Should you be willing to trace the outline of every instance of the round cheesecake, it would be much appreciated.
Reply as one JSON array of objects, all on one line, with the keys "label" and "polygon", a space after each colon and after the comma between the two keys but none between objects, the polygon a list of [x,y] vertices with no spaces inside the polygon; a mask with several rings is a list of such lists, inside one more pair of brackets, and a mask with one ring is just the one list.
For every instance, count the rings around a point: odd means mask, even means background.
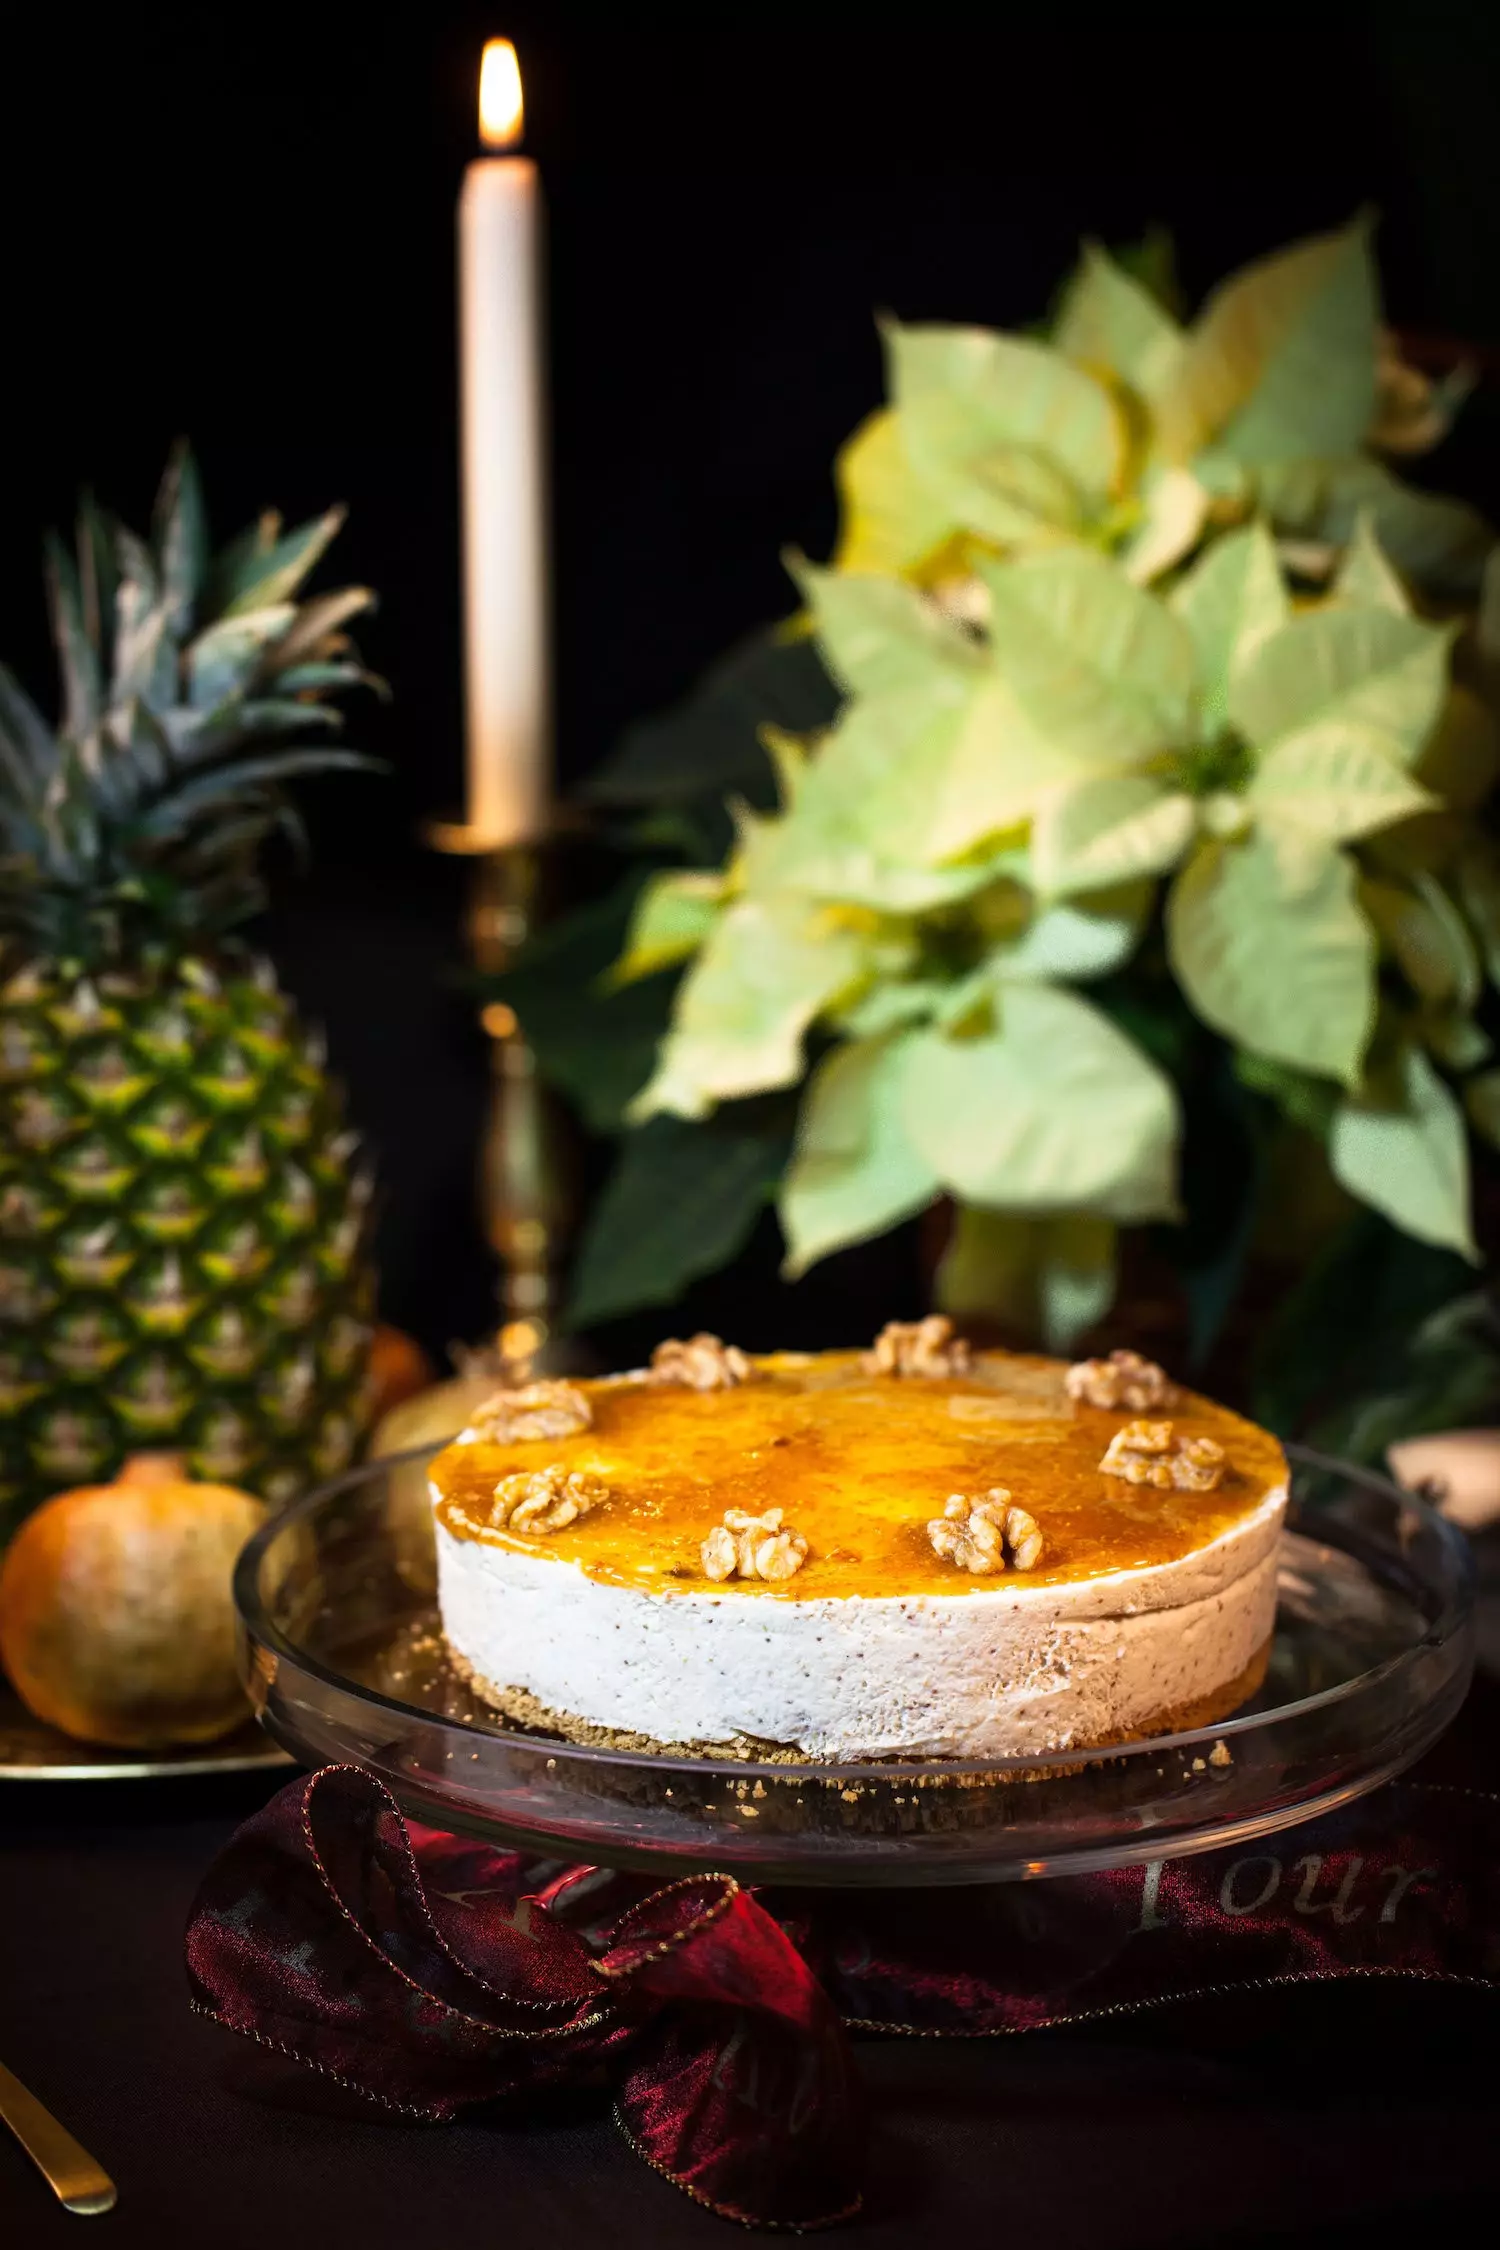
[{"label": "round cheesecake", "polygon": [[727,1355],[729,1371],[711,1388],[649,1371],[539,1389],[541,1411],[480,1416],[430,1467],[442,1626],[452,1657],[482,1698],[519,1723],[604,1745],[823,1759],[1010,1756],[1091,1747],[1216,1722],[1259,1686],[1272,1630],[1287,1464],[1271,1435],[1195,1394],[1170,1390],[1150,1424],[1114,1398],[1119,1382],[1082,1382],[1060,1362],[1003,1353],[964,1354],[945,1372],[895,1372],[858,1353]]}]

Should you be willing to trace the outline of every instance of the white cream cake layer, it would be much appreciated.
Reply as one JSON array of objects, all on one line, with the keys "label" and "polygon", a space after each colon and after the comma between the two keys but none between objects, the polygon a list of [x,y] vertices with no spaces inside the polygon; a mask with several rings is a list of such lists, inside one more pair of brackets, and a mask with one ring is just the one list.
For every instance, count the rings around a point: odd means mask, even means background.
[{"label": "white cream cake layer", "polygon": [[1156,1718],[1214,1695],[1251,1666],[1274,1626],[1282,1487],[1208,1546],[1171,1562],[1047,1586],[1006,1581],[941,1595],[779,1599],[774,1591],[642,1590],[595,1580],[569,1560],[435,1527],[441,1613],[447,1642],[479,1679],[595,1725],[671,1743],[723,1743],[744,1735],[829,1760],[889,1755],[1012,1756],[1066,1749],[1150,1731]]}]

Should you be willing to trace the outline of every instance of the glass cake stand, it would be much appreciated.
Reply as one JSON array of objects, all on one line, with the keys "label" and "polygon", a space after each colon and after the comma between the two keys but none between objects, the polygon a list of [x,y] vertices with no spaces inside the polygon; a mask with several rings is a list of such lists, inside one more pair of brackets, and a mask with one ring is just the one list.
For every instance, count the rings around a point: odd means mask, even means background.
[{"label": "glass cake stand", "polygon": [[235,1573],[246,1685],[268,1733],[305,1765],[352,1761],[381,1779],[413,1818],[559,1858],[676,1874],[711,1865],[750,1881],[855,1887],[960,1884],[1081,1872],[1256,1839],[1349,1801],[1400,1773],[1439,1736],[1464,1699],[1473,1664],[1473,1574],[1465,1538],[1424,1503],[1380,1478],[1292,1447],[1294,1499],[1281,1560],[1277,1624],[1265,1686],[1240,1713],[1214,1727],[1103,1750],[1003,1759],[782,1765],[587,1748],[518,1728],[482,1706],[446,1663],[434,1605],[435,1561],[423,1450],[362,1467],[286,1509],[250,1541]]}]

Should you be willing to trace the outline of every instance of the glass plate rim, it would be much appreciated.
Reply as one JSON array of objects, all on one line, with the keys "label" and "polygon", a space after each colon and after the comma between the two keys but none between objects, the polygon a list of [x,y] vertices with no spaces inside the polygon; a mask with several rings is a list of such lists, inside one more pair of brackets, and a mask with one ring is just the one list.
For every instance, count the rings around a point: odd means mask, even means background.
[{"label": "glass plate rim", "polygon": [[664,1752],[614,1749],[432,1714],[352,1679],[286,1639],[265,1611],[257,1587],[260,1563],[276,1536],[341,1494],[398,1468],[436,1457],[446,1440],[364,1462],[291,1501],[263,1524],[241,1550],[233,1575],[233,1595],[240,1626],[277,1658],[311,1675],[324,1685],[399,1716],[409,1716],[520,1751],[596,1766],[603,1764],[634,1768],[647,1758],[655,1770],[749,1778],[756,1776],[889,1780],[898,1768],[903,1777],[1017,1773],[1055,1766],[1063,1754],[1070,1766],[1163,1754],[1252,1732],[1268,1722],[1300,1718],[1371,1690],[1413,1661],[1421,1651],[1443,1647],[1473,1614],[1478,1570],[1464,1533],[1421,1496],[1378,1472],[1291,1441],[1282,1441],[1289,1463],[1337,1476],[1415,1514],[1436,1536],[1452,1573],[1452,1590],[1440,1613],[1408,1647],[1347,1679],[1273,1709],[1243,1713],[1208,1726],[1109,1745],[1000,1758],[778,1762],[765,1760],[683,1757]]},{"label": "glass plate rim", "polygon": [[28,1786],[66,1782],[92,1785],[131,1781],[188,1781],[273,1773],[294,1765],[296,1761],[273,1736],[263,1733],[261,1743],[226,1756],[161,1760],[123,1754],[113,1763],[105,1758],[28,1765],[12,1759],[0,1761],[0,1786]]}]

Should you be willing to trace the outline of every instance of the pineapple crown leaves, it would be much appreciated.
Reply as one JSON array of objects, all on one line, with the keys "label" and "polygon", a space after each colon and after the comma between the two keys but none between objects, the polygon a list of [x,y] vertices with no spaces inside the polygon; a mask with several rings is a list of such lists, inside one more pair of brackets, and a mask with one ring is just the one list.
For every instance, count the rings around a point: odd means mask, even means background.
[{"label": "pineapple crown leaves", "polygon": [[369,588],[347,587],[299,600],[299,590],[341,527],[339,508],[287,533],[271,512],[212,556],[197,471],[185,443],[168,461],[146,540],[83,497],[72,552],[54,535],[46,543],[46,579],[62,689],[61,721],[54,731],[9,672],[0,667],[0,928],[39,950],[92,963],[169,934],[212,937],[256,910],[264,896],[256,867],[262,847],[278,831],[300,846],[302,827],[284,786],[301,775],[370,768],[373,761],[343,748],[284,739],[339,729],[343,716],[323,698],[353,686],[384,686],[363,668],[344,628],[375,601]]}]

